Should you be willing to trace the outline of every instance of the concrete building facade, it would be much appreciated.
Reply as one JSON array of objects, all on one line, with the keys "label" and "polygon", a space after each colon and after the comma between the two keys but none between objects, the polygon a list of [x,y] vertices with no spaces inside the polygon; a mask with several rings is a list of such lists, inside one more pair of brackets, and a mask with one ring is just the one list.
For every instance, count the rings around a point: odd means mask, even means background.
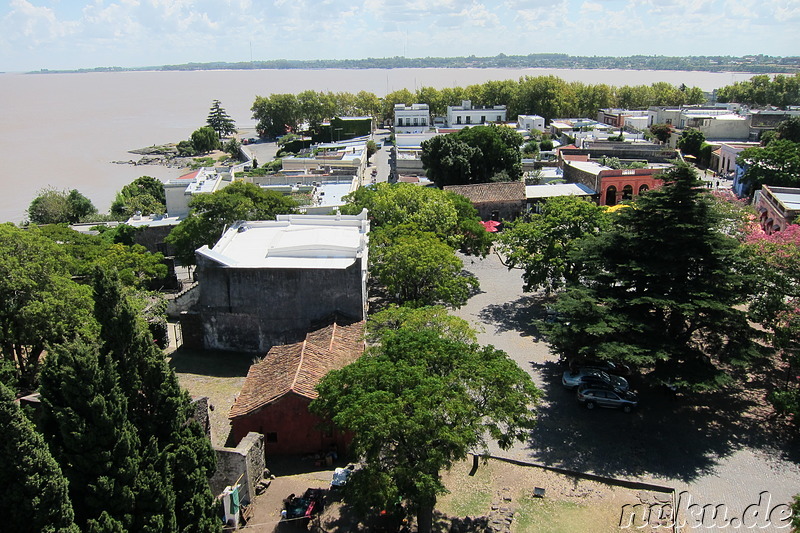
[{"label": "concrete building facade", "polygon": [[470,100],[464,100],[460,106],[447,106],[447,128],[462,128],[466,126],[483,125],[494,123],[501,123],[506,121],[507,111],[505,105],[500,105],[481,107],[477,107],[473,106]]},{"label": "concrete building facade", "polygon": [[202,329],[203,346],[207,349],[244,351],[264,353],[274,345],[293,341],[306,332],[312,323],[336,312],[360,320],[366,316],[367,298],[367,251],[369,223],[365,210],[359,215],[278,215],[277,221],[239,222],[233,225],[211,250],[205,246],[196,251],[199,290],[198,307]]},{"label": "concrete building facade", "polygon": [[429,108],[428,104],[412,104],[410,107],[403,104],[395,104],[394,109],[394,119],[393,124],[395,133],[419,133],[427,131],[432,125]]}]

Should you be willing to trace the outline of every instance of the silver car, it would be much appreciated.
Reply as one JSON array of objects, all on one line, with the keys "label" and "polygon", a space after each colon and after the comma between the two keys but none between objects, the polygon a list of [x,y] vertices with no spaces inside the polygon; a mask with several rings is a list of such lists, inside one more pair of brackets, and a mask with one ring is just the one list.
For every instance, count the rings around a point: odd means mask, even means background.
[{"label": "silver car", "polygon": [[586,384],[596,384],[601,385],[622,391],[629,391],[629,385],[626,379],[620,376],[611,375],[601,370],[592,368],[579,368],[575,370],[566,370],[562,376],[562,384],[569,389],[575,389],[581,385]]}]

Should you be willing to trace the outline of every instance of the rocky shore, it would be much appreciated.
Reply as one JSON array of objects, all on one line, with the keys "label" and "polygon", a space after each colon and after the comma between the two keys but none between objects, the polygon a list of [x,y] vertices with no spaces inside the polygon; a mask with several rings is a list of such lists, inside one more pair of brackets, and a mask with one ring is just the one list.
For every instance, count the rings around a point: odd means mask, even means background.
[{"label": "rocky shore", "polygon": [[[143,165],[157,165],[169,168],[189,168],[197,157],[187,157],[179,156],[176,144],[171,143],[162,145],[155,145],[148,147],[131,150],[127,152],[141,156],[137,159],[111,161],[115,164],[140,166]],[[211,156],[215,158],[224,152],[212,152],[201,157]]]}]

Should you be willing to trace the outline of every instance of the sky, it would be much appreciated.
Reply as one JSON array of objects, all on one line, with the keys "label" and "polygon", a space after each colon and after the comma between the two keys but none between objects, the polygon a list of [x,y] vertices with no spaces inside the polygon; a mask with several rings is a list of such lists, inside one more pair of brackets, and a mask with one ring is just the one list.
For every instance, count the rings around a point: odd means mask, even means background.
[{"label": "sky", "polygon": [[582,56],[675,55],[800,55],[800,0],[362,0],[10,0],[0,7],[0,71],[12,72],[45,69],[69,69],[103,67],[136,67],[197,62],[284,59],[349,59],[402,56],[410,57],[489,56],[555,52]]}]

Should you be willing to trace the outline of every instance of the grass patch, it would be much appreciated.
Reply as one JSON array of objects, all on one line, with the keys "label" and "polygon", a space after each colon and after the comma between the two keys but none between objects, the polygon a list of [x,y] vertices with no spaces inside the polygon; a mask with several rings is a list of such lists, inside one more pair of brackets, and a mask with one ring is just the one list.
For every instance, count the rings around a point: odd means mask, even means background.
[{"label": "grass patch", "polygon": [[567,501],[558,501],[541,498],[524,497],[519,500],[513,530],[519,533],[533,531],[540,533],[560,533],[618,531],[617,516],[604,513],[595,505],[582,505]]},{"label": "grass patch", "polygon": [[202,167],[209,166],[214,166],[215,160],[211,157],[204,157],[202,158],[193,158],[193,161],[190,167],[192,170],[196,170]]},{"label": "grass patch", "polygon": [[493,485],[490,468],[479,468],[474,476],[462,478],[457,485],[448,487],[451,492],[441,497],[437,503],[436,509],[450,516],[462,517],[471,516],[482,516],[489,512],[492,501]]}]

